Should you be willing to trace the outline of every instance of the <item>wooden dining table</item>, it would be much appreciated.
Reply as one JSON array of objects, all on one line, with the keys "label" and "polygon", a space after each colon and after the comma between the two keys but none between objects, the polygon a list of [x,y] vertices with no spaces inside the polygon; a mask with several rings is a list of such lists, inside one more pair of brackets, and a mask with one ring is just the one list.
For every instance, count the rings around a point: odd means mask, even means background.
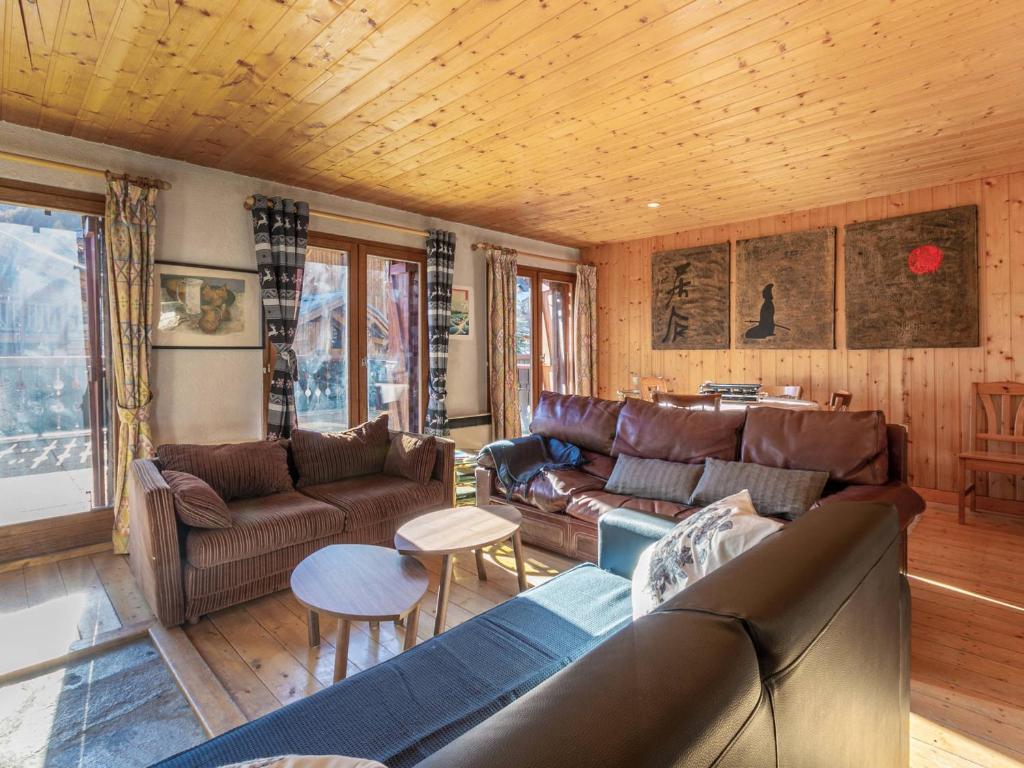
[{"label": "wooden dining table", "polygon": [[730,401],[722,400],[720,404],[720,410],[745,410],[749,408],[768,407],[784,408],[794,410],[822,410],[822,406],[817,401],[780,397],[767,397],[754,401],[747,402],[739,401]]}]

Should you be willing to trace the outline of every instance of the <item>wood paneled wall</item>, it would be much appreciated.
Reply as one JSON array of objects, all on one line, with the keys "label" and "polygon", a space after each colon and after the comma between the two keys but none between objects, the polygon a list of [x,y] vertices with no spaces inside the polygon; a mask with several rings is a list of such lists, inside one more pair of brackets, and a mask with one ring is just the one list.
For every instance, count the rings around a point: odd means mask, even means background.
[{"label": "wood paneled wall", "polygon": [[[882,409],[890,422],[907,424],[911,434],[911,483],[922,488],[953,490],[956,454],[967,431],[971,381],[1024,379],[1024,172],[1020,172],[714,227],[625,242],[601,245],[584,250],[583,260],[598,267],[599,393],[614,398],[616,389],[628,386],[630,371],[670,377],[673,390],[693,393],[703,381],[800,384],[809,398],[825,402],[834,389],[850,389],[855,409]],[[650,254],[661,250],[786,232],[828,225],[838,227],[836,278],[836,350],[773,351],[654,351],[650,345]],[[979,208],[979,252],[982,347],[966,349],[937,349],[847,350],[844,291],[844,226],[849,223],[975,203]],[[1002,498],[1024,498],[1024,488],[1015,488],[1013,479],[993,476],[981,494]]]}]

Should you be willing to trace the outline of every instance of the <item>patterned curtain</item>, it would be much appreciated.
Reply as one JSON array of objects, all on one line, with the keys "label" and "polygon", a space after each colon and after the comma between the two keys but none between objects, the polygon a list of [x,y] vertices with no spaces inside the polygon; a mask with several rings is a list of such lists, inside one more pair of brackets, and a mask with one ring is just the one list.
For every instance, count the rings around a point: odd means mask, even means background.
[{"label": "patterned curtain", "polygon": [[487,287],[489,354],[489,386],[493,434],[493,440],[517,437],[522,433],[519,412],[515,328],[517,255],[515,250],[491,247],[487,251]]},{"label": "patterned curtain", "polygon": [[426,243],[427,263],[426,267],[429,353],[428,389],[429,399],[424,430],[426,434],[441,436],[449,435],[446,401],[446,383],[452,296],[452,286],[456,239],[454,233],[438,230],[430,230]]},{"label": "patterned curtain", "polygon": [[137,458],[149,458],[154,454],[149,419],[152,395],[150,387],[150,335],[153,307],[152,296],[156,238],[156,188],[111,176],[108,172],[105,218],[107,292],[113,371],[113,386],[118,419],[113,494],[114,521],[113,538],[114,551],[122,555],[128,551],[129,514],[128,481],[131,463]]},{"label": "patterned curtain", "polygon": [[593,396],[597,394],[597,299],[596,292],[597,270],[595,266],[579,264],[576,269],[577,277],[574,302],[574,340],[575,369],[574,376],[575,394],[580,395]]},{"label": "patterned curtain", "polygon": [[306,252],[309,215],[307,203],[274,197],[269,199],[261,195],[255,195],[251,211],[253,224],[256,259],[261,289],[266,337],[275,350],[275,365],[270,386],[267,420],[267,439],[288,438],[296,423],[294,384],[297,373],[295,356],[292,346],[295,335]]}]

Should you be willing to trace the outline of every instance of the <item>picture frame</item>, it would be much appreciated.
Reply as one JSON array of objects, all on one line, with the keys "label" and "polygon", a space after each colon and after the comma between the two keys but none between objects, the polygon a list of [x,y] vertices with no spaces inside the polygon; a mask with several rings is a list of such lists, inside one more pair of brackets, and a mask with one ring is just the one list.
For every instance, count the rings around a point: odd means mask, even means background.
[{"label": "picture frame", "polygon": [[262,349],[264,345],[263,313],[259,278],[256,270],[213,267],[185,262],[160,261],[154,264],[152,347],[156,349]]},{"label": "picture frame", "polygon": [[452,295],[451,318],[449,325],[449,339],[470,340],[474,339],[476,321],[473,316],[473,292],[470,286],[456,286],[452,285]]}]

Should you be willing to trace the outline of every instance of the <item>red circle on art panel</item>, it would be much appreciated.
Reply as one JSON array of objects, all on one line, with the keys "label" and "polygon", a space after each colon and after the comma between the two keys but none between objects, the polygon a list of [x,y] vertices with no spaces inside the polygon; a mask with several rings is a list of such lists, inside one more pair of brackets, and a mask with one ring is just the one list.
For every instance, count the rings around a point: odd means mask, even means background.
[{"label": "red circle on art panel", "polygon": [[935,272],[941,265],[943,258],[943,251],[937,246],[933,244],[926,244],[915,248],[909,253],[908,260],[909,269],[916,275],[923,275]]}]

